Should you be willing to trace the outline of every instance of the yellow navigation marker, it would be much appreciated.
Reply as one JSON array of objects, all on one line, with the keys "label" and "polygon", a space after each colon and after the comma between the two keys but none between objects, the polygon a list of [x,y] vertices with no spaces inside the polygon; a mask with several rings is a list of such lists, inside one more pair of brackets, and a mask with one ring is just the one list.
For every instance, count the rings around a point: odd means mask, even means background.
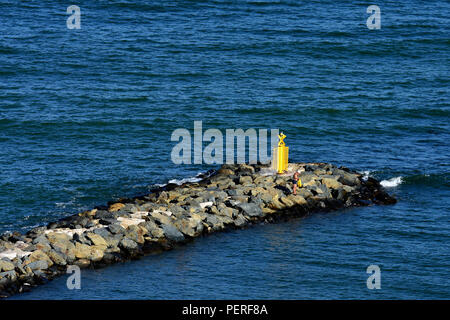
[{"label": "yellow navigation marker", "polygon": [[278,147],[273,149],[273,154],[272,165],[273,169],[277,171],[277,173],[283,173],[287,171],[288,165],[288,157],[289,149],[285,144],[284,140],[287,136],[282,133],[281,132],[278,136],[279,140],[278,145]]}]

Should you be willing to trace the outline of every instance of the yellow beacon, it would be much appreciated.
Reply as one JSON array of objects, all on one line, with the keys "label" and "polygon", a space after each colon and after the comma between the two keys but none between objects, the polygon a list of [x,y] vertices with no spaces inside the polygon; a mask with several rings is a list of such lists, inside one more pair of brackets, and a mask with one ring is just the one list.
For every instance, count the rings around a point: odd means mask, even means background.
[{"label": "yellow beacon", "polygon": [[273,149],[273,153],[272,166],[274,170],[276,170],[279,174],[283,173],[287,171],[288,165],[288,156],[289,148],[286,146],[284,141],[283,141],[286,137],[285,133],[280,133],[278,136],[279,140],[278,145],[278,147]]}]

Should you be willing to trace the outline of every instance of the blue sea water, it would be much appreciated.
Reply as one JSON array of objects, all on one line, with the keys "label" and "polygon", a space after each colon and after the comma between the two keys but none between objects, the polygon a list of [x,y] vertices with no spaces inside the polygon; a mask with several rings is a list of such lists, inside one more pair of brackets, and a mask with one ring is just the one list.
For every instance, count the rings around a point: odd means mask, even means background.
[{"label": "blue sea water", "polygon": [[[194,121],[201,120],[204,128],[278,128],[286,133],[291,161],[329,162],[365,172],[382,181],[402,177],[388,190],[399,199],[396,205],[350,209],[292,221],[215,234],[169,252],[97,270],[82,270],[82,290],[68,290],[64,276],[14,299],[321,299],[450,299],[450,152],[449,99],[450,5],[448,1],[381,1],[377,2],[325,1],[76,1],[81,9],[81,29],[68,30],[66,24],[68,3],[42,0],[38,1],[0,1],[0,231],[22,231],[121,197],[147,193],[153,185],[189,177],[218,166],[204,165],[177,165],[170,162],[171,134],[177,127],[192,130]],[[381,290],[368,290],[366,268],[373,263],[381,267]],[[376,3],[381,9],[381,30],[368,30],[366,7]]]}]

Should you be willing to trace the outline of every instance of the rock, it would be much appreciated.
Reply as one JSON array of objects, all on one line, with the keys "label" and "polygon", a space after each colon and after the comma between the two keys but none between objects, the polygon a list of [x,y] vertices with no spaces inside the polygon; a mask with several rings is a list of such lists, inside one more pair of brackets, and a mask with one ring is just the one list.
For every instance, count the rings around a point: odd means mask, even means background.
[{"label": "rock", "polygon": [[229,196],[243,196],[244,194],[243,190],[241,189],[230,189],[226,191]]},{"label": "rock", "polygon": [[67,234],[61,233],[54,233],[56,232],[47,234],[50,243],[52,248],[66,256],[66,260],[71,261],[75,258],[73,252],[71,251],[74,247],[73,242],[72,244],[69,240],[69,236]]},{"label": "rock", "polygon": [[226,168],[222,168],[218,170],[218,174],[227,176],[228,175],[234,175],[234,171],[230,169]]},{"label": "rock", "polygon": [[99,219],[99,223],[103,225],[107,225],[106,226],[117,223],[118,219],[117,221],[115,218],[101,218],[103,219]]},{"label": "rock", "polygon": [[98,246],[102,246],[107,247],[107,244],[103,237],[98,234],[89,232],[91,233],[87,233],[86,236],[94,245]]},{"label": "rock", "polygon": [[34,238],[32,242],[34,244],[42,243],[43,244],[48,244],[50,243],[47,237],[45,237],[47,236],[43,234],[41,235],[40,235]]},{"label": "rock", "polygon": [[133,252],[134,250],[138,249],[138,244],[134,241],[130,239],[126,238],[124,238],[120,241],[119,246],[129,252]]},{"label": "rock", "polygon": [[74,264],[80,267],[81,268],[86,268],[90,266],[91,262],[89,259],[81,258],[83,259],[79,259],[74,262]]},{"label": "rock", "polygon": [[91,250],[90,246],[82,243],[77,242],[75,245],[75,257],[79,259],[85,259],[89,257],[91,252]]},{"label": "rock", "polygon": [[[51,267],[53,265],[53,261],[49,258],[49,256],[42,251],[40,250],[36,250],[29,255],[24,265],[29,265],[27,264],[32,263],[38,261],[44,261],[47,263],[48,267]],[[31,268],[33,269],[34,268],[30,267]]]},{"label": "rock", "polygon": [[284,204],[286,206],[284,207],[290,208],[288,207],[292,207],[296,204],[292,201],[292,198],[286,197],[282,197],[281,199],[280,197],[280,202]]},{"label": "rock", "polygon": [[201,219],[196,219],[192,217],[188,217],[190,218],[180,219],[175,222],[174,221],[174,226],[185,235],[192,237],[198,236],[203,230],[203,225],[201,221]]},{"label": "rock", "polygon": [[36,236],[38,235],[42,235],[47,229],[47,227],[45,226],[40,226],[38,227],[32,228],[27,234]]},{"label": "rock", "polygon": [[109,212],[114,212],[119,210],[125,207],[126,206],[122,203],[115,203],[111,205],[110,205],[108,209]]},{"label": "rock", "polygon": [[156,238],[162,238],[164,235],[163,229],[159,227],[153,220],[150,220],[143,223],[144,228],[148,230],[149,234]]},{"label": "rock", "polygon": [[50,258],[52,262],[56,264],[61,266],[65,266],[67,264],[63,256],[57,252],[53,250],[51,250],[47,252],[48,257]]},{"label": "rock", "polygon": [[90,221],[86,224],[86,228],[91,228],[95,227],[98,223],[97,221]]},{"label": "rock", "polygon": [[84,228],[89,221],[90,221],[87,217],[81,216],[73,216],[72,218],[71,216],[69,222],[70,220],[69,227],[72,228]]},{"label": "rock", "polygon": [[121,226],[126,229],[130,226],[133,225],[137,225],[145,221],[144,219],[136,218],[129,218],[119,217],[118,220],[119,221]]},{"label": "rock", "polygon": [[[28,264],[27,263],[27,267],[34,271],[35,270],[37,270],[48,269],[49,265],[48,265],[47,261],[43,260],[39,260],[37,261],[32,262]],[[53,262],[52,263],[53,265]]]},{"label": "rock", "polygon": [[5,283],[9,280],[11,281],[15,281],[17,277],[17,275],[15,271],[11,270],[12,271],[0,272],[0,286],[3,282],[3,280],[6,280]]},{"label": "rock", "polygon": [[294,205],[306,205],[307,203],[307,202],[304,197],[303,197],[300,195],[294,195],[292,194],[287,197]]},{"label": "rock", "polygon": [[182,216],[187,213],[185,209],[178,205],[169,204],[168,210],[174,215],[178,218]]},{"label": "rock", "polygon": [[251,176],[240,176],[239,179],[239,184],[243,186],[253,184],[253,181]]},{"label": "rock", "polygon": [[261,216],[263,215],[262,210],[260,206],[254,203],[241,203],[236,206],[239,208],[247,215],[253,217],[257,216]]},{"label": "rock", "polygon": [[335,179],[331,178],[325,178],[323,179],[322,180],[322,184],[326,185],[329,189],[337,189],[335,190],[342,188],[342,184]]},{"label": "rock", "polygon": [[136,225],[132,225],[126,229],[125,236],[126,238],[130,239],[139,244],[143,244],[145,242],[144,237],[144,236],[148,231],[143,227]]},{"label": "rock", "polygon": [[255,173],[255,168],[253,166],[245,164],[240,164],[237,170],[238,174],[248,173],[251,174]]},{"label": "rock", "polygon": [[55,242],[66,242],[70,240],[71,238],[67,233],[61,232],[51,232],[46,235],[48,239],[48,241],[52,244]]},{"label": "rock", "polygon": [[238,210],[235,209],[230,207],[225,206],[223,203],[221,203],[218,208],[219,212],[220,215],[230,217],[230,218],[234,218],[237,216]]},{"label": "rock", "polygon": [[315,180],[310,180],[305,182],[304,183],[302,179],[302,186],[303,188],[308,187],[314,187],[319,183]]},{"label": "rock", "polygon": [[13,263],[9,262],[10,261],[2,260],[0,258],[0,272],[2,272],[14,270],[15,267]]},{"label": "rock", "polygon": [[235,201],[237,203],[247,203],[249,198],[248,196],[232,196],[231,199]]},{"label": "rock", "polygon": [[345,172],[343,170],[341,175],[338,179],[338,181],[345,185],[354,186],[359,185],[360,183],[360,181],[357,175]]},{"label": "rock", "polygon": [[247,224],[247,221],[243,216],[239,215],[234,221],[235,226],[240,227],[241,227]]},{"label": "rock", "polygon": [[111,234],[108,230],[110,229],[106,227],[102,227],[104,228],[97,228],[92,231],[94,233],[104,238],[106,237],[111,236]]},{"label": "rock", "polygon": [[213,201],[208,201],[210,202],[204,202],[200,203],[200,207],[203,209],[207,207],[211,207],[213,205]]},{"label": "rock", "polygon": [[218,181],[217,185],[218,189],[222,190],[234,187],[235,185],[234,181],[232,179],[226,178],[228,179],[225,179]]},{"label": "rock", "polygon": [[305,199],[306,199],[313,196],[313,194],[308,189],[304,188],[301,188],[297,189],[297,195],[301,196]]},{"label": "rock", "polygon": [[267,207],[263,207],[262,210],[264,215],[276,213],[277,211],[273,209]]},{"label": "rock", "polygon": [[220,230],[224,228],[223,222],[217,217],[218,216],[208,214],[206,219],[206,223],[214,230]]},{"label": "rock", "polygon": [[119,245],[120,241],[122,240],[123,236],[122,234],[117,234],[104,238],[107,244],[107,248],[114,249],[116,249]]},{"label": "rock", "polygon": [[164,214],[160,212],[155,211],[151,213],[151,216],[157,221],[161,224],[170,224],[172,223],[172,219],[166,214]]},{"label": "rock", "polygon": [[275,197],[269,204],[269,208],[277,210],[282,210],[286,208],[286,205],[279,200],[278,197]]},{"label": "rock", "polygon": [[117,224],[111,224],[108,226],[108,230],[113,234],[124,234],[126,229],[122,227],[119,223],[115,223]]},{"label": "rock", "polygon": [[170,224],[163,224],[162,226],[165,236],[170,240],[176,242],[180,242],[185,240],[184,235],[177,229],[172,225]]},{"label": "rock", "polygon": [[102,259],[104,250],[101,249],[106,247],[92,246],[88,246],[88,245],[77,242],[75,245],[75,251],[74,251],[76,259],[87,259],[96,262],[96,261],[100,261]]},{"label": "rock", "polygon": [[76,243],[77,242],[88,245],[92,245],[92,244],[91,240],[87,238],[86,233],[82,233],[84,234],[74,234],[73,239]]},{"label": "rock", "polygon": [[94,262],[101,261],[104,255],[104,251],[106,248],[98,246],[94,246],[92,247],[91,248],[91,253],[89,257],[90,260]]}]

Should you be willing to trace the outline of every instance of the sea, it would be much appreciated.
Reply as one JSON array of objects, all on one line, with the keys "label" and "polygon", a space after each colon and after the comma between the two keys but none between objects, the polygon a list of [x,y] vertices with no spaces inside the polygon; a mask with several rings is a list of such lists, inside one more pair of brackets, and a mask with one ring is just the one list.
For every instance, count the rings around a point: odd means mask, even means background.
[{"label": "sea", "polygon": [[[156,185],[187,180],[209,170],[219,168],[220,164],[175,164],[170,154],[179,141],[172,141],[174,131],[181,128],[193,133],[194,121],[202,121],[203,130],[218,129],[225,134],[226,129],[278,129],[286,135],[290,162],[327,162],[352,169],[382,181],[387,191],[399,200],[395,205],[362,207],[312,215],[305,218],[212,234],[176,249],[133,261],[81,272],[81,290],[67,288],[69,274],[11,299],[450,299],[450,91],[450,2],[441,0],[419,1],[230,1],[147,1],[116,0],[76,1],[79,12],[64,1],[0,1],[0,232],[26,230],[120,198],[149,193]],[[369,285],[374,266],[379,270],[379,289]],[[366,10],[376,4],[378,11]]]}]

